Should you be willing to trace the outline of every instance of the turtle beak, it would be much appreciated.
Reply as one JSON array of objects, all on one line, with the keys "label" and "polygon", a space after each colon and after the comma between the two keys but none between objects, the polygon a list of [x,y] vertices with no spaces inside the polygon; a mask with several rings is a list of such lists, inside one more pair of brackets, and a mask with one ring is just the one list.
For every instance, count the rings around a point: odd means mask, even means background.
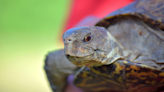
[{"label": "turtle beak", "polygon": [[77,43],[72,43],[74,44],[65,44],[65,49],[64,47],[65,55],[68,56],[79,57],[83,57],[93,54],[93,50],[90,48],[84,47]]}]

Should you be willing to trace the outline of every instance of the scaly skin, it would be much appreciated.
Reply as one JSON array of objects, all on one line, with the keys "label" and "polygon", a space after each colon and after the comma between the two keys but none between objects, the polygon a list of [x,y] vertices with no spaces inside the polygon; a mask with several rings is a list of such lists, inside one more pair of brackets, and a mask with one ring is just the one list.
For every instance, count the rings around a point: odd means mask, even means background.
[{"label": "scaly skin", "polygon": [[[64,33],[63,38],[64,43],[65,47],[65,53],[68,59],[69,60],[73,63],[78,66],[84,66],[84,65],[89,67],[92,66],[98,66],[104,64],[110,64],[119,59],[122,58],[126,57],[129,53],[122,47],[111,34],[102,27],[81,27],[77,28],[74,28],[69,30]],[[87,37],[88,37],[92,38],[88,41],[85,41]],[[81,61],[83,62],[79,62],[79,60]],[[127,52],[125,53],[124,53],[125,51]]]}]

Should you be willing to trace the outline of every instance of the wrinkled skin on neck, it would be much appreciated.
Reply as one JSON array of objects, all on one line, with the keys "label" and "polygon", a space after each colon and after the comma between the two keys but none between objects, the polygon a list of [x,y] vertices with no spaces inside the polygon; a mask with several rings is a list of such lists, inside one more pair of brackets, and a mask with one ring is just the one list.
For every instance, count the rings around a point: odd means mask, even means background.
[{"label": "wrinkled skin on neck", "polygon": [[64,33],[63,38],[65,49],[64,47],[65,53],[66,55],[69,60],[70,61],[76,65],[79,66],[88,66],[86,67],[96,66],[113,63],[115,61],[120,58],[122,58],[123,50],[123,49],[111,34],[107,32],[105,28],[101,27],[76,27],[78,28],[73,28],[68,30]]}]

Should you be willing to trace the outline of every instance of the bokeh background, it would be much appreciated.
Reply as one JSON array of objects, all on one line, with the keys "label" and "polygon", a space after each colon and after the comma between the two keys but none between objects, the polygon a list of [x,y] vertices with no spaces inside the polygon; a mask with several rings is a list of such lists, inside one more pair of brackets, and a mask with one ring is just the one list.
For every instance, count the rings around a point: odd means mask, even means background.
[{"label": "bokeh background", "polygon": [[0,0],[0,92],[52,92],[47,81],[45,73],[43,69],[45,56],[51,51],[58,49],[63,48],[63,44],[61,40],[62,33],[67,29],[76,26],[79,21],[82,25],[89,21],[102,18],[109,13],[128,4],[134,0]]},{"label": "bokeh background", "polygon": [[60,40],[60,30],[63,30],[63,26],[67,17],[66,15],[67,15],[71,1],[67,0],[0,0],[0,92],[51,92],[51,88],[50,90],[49,85],[47,82],[46,77],[43,70],[44,60],[45,56],[48,52],[56,49],[63,48],[63,46]]}]

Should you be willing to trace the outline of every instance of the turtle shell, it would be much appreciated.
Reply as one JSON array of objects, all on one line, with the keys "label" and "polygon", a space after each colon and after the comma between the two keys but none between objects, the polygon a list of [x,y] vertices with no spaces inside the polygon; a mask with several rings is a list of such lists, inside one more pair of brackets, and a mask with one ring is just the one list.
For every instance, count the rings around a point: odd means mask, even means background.
[{"label": "turtle shell", "polygon": [[119,18],[125,18],[130,16],[131,17],[137,17],[141,19],[146,23],[147,23],[157,26],[163,30],[164,30],[164,1],[162,0],[136,0],[136,1],[125,7],[113,12],[108,15],[103,19],[96,24],[96,26],[102,26],[106,28],[110,25],[111,25],[117,22],[118,20],[115,19]]},{"label": "turtle shell", "polygon": [[[130,61],[125,61],[117,62],[119,61],[115,62],[115,63],[98,67],[94,67],[89,69],[83,70],[77,76],[74,81],[75,85],[87,91],[88,89],[93,91],[104,90],[109,90],[112,92],[138,92],[142,91],[147,92],[157,92],[163,90],[164,82],[164,71],[145,66],[139,63],[134,63]],[[106,28],[106,29],[111,25],[115,24],[118,20],[119,19],[125,19],[130,17],[134,18],[138,18],[140,19],[147,24],[157,26],[161,29],[164,30],[164,1],[162,0],[136,0],[136,1],[125,7],[111,13],[97,23],[96,26],[101,26]]]}]

